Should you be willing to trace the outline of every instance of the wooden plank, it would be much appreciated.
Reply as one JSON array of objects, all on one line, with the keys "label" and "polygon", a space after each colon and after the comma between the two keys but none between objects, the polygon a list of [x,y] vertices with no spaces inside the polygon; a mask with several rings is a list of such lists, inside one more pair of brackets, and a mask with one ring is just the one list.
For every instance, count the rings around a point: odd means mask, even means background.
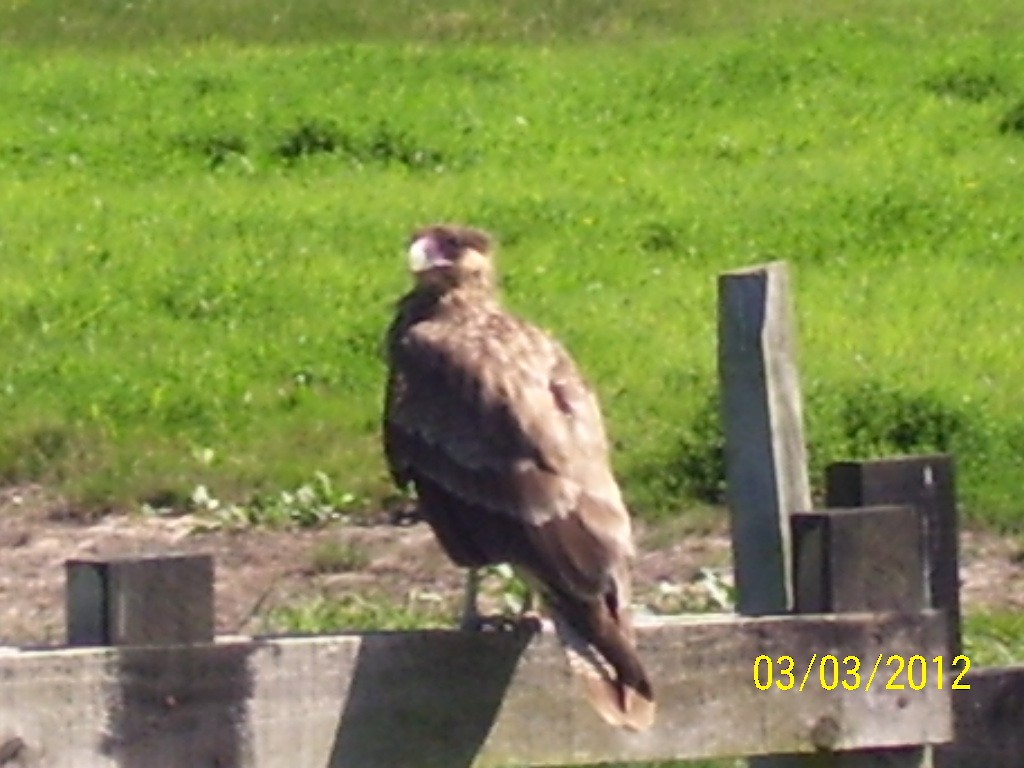
[{"label": "wooden plank", "polygon": [[718,354],[725,447],[726,499],[730,512],[738,611],[746,616],[788,612],[792,604],[791,555],[789,514],[811,508],[796,351],[795,326],[789,293],[789,273],[784,261],[726,273],[719,277],[719,337]]},{"label": "wooden plank", "polygon": [[948,611],[949,621],[947,627],[950,658],[962,653],[960,592],[960,580],[958,560],[958,521],[953,458],[946,455],[934,455],[854,462],[837,462],[826,469],[826,505],[830,507],[846,507],[897,504],[911,504],[918,509],[924,520],[928,553],[929,605]]},{"label": "wooden plank", "polygon": [[943,745],[935,750],[935,768],[1019,768],[1024,762],[1024,664],[1016,666],[970,670],[960,682],[971,687],[966,690],[953,690],[953,699],[955,726],[955,744]]},{"label": "wooden plank", "polygon": [[508,765],[563,765],[583,762],[684,759],[777,752],[812,752],[823,744],[836,749],[946,741],[951,731],[948,690],[887,690],[880,678],[870,690],[824,690],[814,669],[804,690],[758,690],[754,683],[754,661],[760,654],[772,658],[776,681],[781,679],[779,657],[793,655],[798,675],[814,654],[859,655],[870,664],[880,654],[938,653],[943,638],[940,614],[926,614],[740,618],[725,616],[639,626],[639,645],[662,695],[658,722],[651,731],[637,735],[609,728],[593,714],[567,668],[564,655],[554,637],[509,633],[410,632],[227,641],[211,645],[26,651],[0,657],[0,738],[22,740],[22,754],[46,756],[23,764],[55,768],[175,768],[200,765],[282,768],[297,766],[443,768]]},{"label": "wooden plank", "polygon": [[156,556],[70,560],[66,562],[66,608],[68,645],[151,645],[202,642],[212,642],[214,635],[214,566],[212,556],[205,554],[172,554]]}]

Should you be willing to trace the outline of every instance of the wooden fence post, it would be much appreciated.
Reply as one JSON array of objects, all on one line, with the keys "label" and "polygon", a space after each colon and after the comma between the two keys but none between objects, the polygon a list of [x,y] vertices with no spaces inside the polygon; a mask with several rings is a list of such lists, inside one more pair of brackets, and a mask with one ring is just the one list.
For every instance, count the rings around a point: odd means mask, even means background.
[{"label": "wooden fence post", "polygon": [[[796,613],[834,613],[855,611],[917,613],[927,607],[927,585],[925,581],[927,558],[921,514],[911,505],[854,509],[831,509],[794,515],[793,524]],[[920,745],[892,749],[822,754],[822,762],[834,768],[914,768],[930,765],[930,751]],[[843,680],[857,685],[857,690],[837,691],[838,696],[864,695],[860,685],[867,685],[878,660],[880,668],[874,684],[885,685],[895,670],[887,664],[892,651],[879,639],[877,654],[858,659],[858,678],[845,674],[851,667],[841,660],[840,667]],[[932,655],[921,648],[924,670],[918,674],[935,674]],[[908,687],[906,667],[897,681]],[[841,730],[842,722],[835,718],[836,730]],[[908,688],[908,696],[922,694]],[[823,739],[822,750],[831,746]]]},{"label": "wooden fence post", "polygon": [[[793,606],[792,562],[790,514],[811,508],[796,343],[796,335],[787,264],[776,262],[720,275],[718,287],[718,361],[725,446],[726,503],[729,509],[738,613],[749,615],[784,614]],[[805,768],[814,764],[805,756],[752,757],[747,763],[754,768]]]},{"label": "wooden fence post", "polygon": [[[894,608],[909,609],[930,606],[944,610],[947,616],[946,677],[953,671],[949,666],[961,649],[958,557],[958,532],[952,458],[944,456],[908,457],[857,462],[837,462],[826,467],[826,504],[853,507],[884,504],[913,505],[921,522],[924,538],[924,558],[920,566],[925,589],[918,595],[916,605],[913,595],[890,593]],[[910,749],[849,753],[842,764],[845,768],[875,766],[927,766],[934,762],[933,750],[919,747]],[[876,589],[874,597],[865,594],[859,605],[856,601],[849,604],[854,608],[867,609],[867,599],[882,600]],[[903,557],[910,558],[909,550]]]},{"label": "wooden fence post", "polygon": [[[103,763],[129,767],[174,768],[181,766],[251,766],[251,737],[243,723],[240,700],[248,685],[247,653],[229,646],[215,645],[214,560],[209,554],[164,554],[155,556],[131,556],[66,562],[66,605],[68,644],[125,646],[108,667],[110,676],[105,701],[105,721],[98,750],[106,757]],[[154,669],[145,663],[147,651],[165,655],[166,663]],[[86,677],[94,684],[100,677],[94,672]],[[207,647],[213,652],[209,658],[202,655]]]},{"label": "wooden fence post", "polygon": [[214,637],[213,560],[209,554],[187,554],[88,560],[70,560],[66,562],[66,605],[67,639],[69,645],[164,645],[212,642]]},{"label": "wooden fence post", "polygon": [[959,570],[958,559],[958,524],[953,460],[950,456],[936,455],[855,462],[837,462],[826,468],[826,506],[833,507],[869,506],[883,504],[913,504],[919,511],[924,521],[928,569],[929,604],[948,613],[948,652],[951,658],[962,652]]},{"label": "wooden fence post", "polygon": [[792,604],[791,555],[789,514],[811,508],[796,350],[795,329],[786,263],[779,262],[727,273],[719,277],[719,338],[718,355],[725,448],[726,501],[730,511],[738,610],[743,615],[768,615],[788,612]]}]

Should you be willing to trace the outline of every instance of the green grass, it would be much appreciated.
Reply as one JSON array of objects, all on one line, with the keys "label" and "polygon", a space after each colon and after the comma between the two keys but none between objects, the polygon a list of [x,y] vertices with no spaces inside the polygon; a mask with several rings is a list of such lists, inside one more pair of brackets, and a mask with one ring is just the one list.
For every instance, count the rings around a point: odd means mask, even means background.
[{"label": "green grass", "polygon": [[970,614],[965,617],[963,625],[964,641],[964,652],[970,659],[973,668],[1024,663],[1024,618],[1018,613],[986,613],[984,614]]},{"label": "green grass", "polygon": [[925,0],[907,0],[897,5],[879,0],[867,0],[843,7],[828,7],[797,0],[772,0],[754,5],[737,0],[697,0],[683,5],[666,0],[631,0],[626,4],[601,0],[525,0],[499,5],[482,0],[454,0],[424,3],[413,0],[326,2],[315,0],[294,0],[286,4],[264,0],[242,0],[213,4],[197,0],[148,0],[44,3],[39,0],[10,0],[0,8],[0,40],[20,46],[133,49],[168,44],[192,44],[215,42],[268,45],[332,43],[340,38],[386,42],[539,43],[553,45],[569,42],[597,43],[742,33],[780,22],[849,23],[883,27],[898,25],[925,31],[935,29],[963,36],[971,34],[1004,35],[1022,22],[1022,10],[1013,0],[992,0],[967,7],[949,2],[929,3]]},{"label": "green grass", "polygon": [[450,628],[453,622],[447,608],[438,604],[412,599],[401,602],[382,596],[364,596],[352,594],[339,598],[321,597],[288,605],[275,610],[266,618],[264,630],[272,632],[319,634],[335,632],[369,630],[375,631]]},{"label": "green grass", "polygon": [[52,482],[84,506],[100,509],[139,503],[186,504],[199,484],[224,501],[270,498],[323,472],[338,493],[370,509],[391,494],[379,452],[380,338],[394,300],[407,284],[401,247],[409,230],[430,220],[462,218],[499,235],[508,302],[563,337],[601,392],[617,447],[616,463],[637,513],[656,518],[715,496],[722,476],[715,405],[715,276],[722,270],[781,257],[793,264],[813,469],[841,459],[936,450],[956,452],[966,510],[973,519],[1019,529],[1017,487],[1024,472],[1023,323],[1024,18],[1017,2],[863,4],[839,11],[783,0],[751,6],[739,3],[516,3],[510,11],[471,1],[429,13],[410,3],[289,4],[45,3],[15,0],[0,7],[0,103],[17,106],[0,111],[0,405],[0,479]]}]

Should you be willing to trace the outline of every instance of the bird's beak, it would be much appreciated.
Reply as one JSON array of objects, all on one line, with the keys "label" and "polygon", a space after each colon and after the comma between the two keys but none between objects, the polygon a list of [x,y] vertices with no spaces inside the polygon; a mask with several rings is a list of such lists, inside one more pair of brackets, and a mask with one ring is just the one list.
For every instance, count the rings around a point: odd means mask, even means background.
[{"label": "bird's beak", "polygon": [[451,264],[440,251],[432,238],[428,237],[422,237],[413,242],[409,249],[408,254],[410,269],[416,274],[436,267]]}]

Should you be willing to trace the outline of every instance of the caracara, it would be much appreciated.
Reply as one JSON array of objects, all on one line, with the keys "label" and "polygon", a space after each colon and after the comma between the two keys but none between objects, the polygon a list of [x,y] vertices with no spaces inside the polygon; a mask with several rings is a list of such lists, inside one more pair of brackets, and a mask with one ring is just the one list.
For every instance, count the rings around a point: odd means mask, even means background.
[{"label": "caracara", "polygon": [[608,443],[598,401],[563,346],[539,329],[503,309],[498,296],[492,237],[479,229],[436,224],[416,231],[407,250],[415,286],[400,300],[387,337],[388,376],[383,419],[384,450],[395,484],[414,487],[419,511],[454,564],[471,570],[494,564],[508,563],[539,593],[594,708],[607,722],[633,730],[645,730],[653,722],[655,707],[651,683],[636,652],[630,612],[630,561],[634,552],[630,517],[610,467]]}]

